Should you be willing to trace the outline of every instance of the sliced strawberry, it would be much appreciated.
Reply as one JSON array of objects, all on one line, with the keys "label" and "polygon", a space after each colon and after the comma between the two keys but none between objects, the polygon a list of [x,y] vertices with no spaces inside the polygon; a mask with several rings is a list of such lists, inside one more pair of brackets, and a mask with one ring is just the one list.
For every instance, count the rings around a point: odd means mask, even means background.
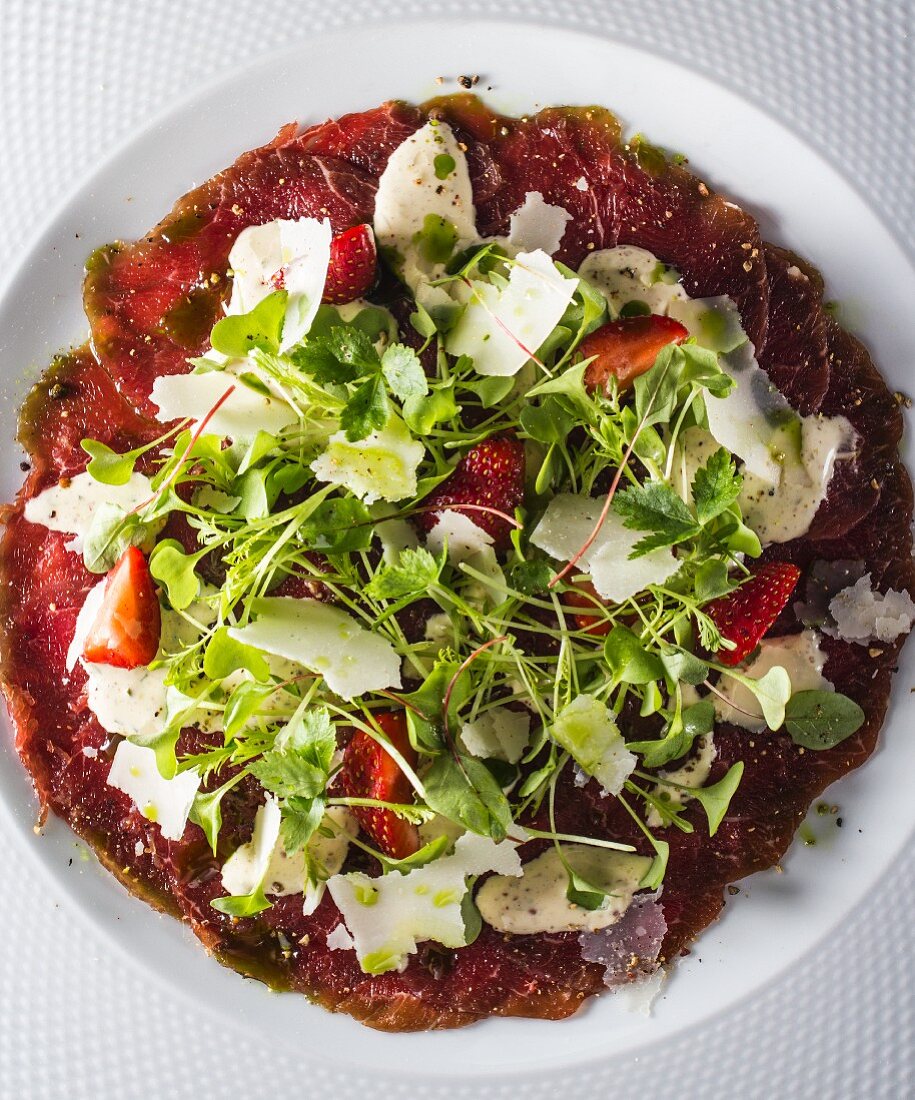
[{"label": "sliced strawberry", "polygon": [[[479,509],[491,509],[511,516],[524,499],[525,450],[522,443],[508,435],[489,438],[473,447],[459,462],[450,476],[423,501],[424,510],[414,518],[421,531],[428,532],[439,522],[439,513],[451,509],[458,511],[491,536],[497,549],[506,549],[510,543],[511,524],[493,512]],[[460,505],[475,506],[461,510]]]},{"label": "sliced strawberry", "polygon": [[622,318],[604,325],[587,336],[577,348],[582,358],[597,357],[585,370],[584,383],[588,389],[608,388],[610,376],[616,377],[621,392],[629,389],[636,378],[651,368],[661,350],[670,343],[680,343],[690,335],[684,326],[672,318],[654,314]]},{"label": "sliced strawberry", "polygon": [[[356,729],[344,752],[340,776],[343,788],[349,797],[369,798],[396,803],[409,803],[413,801],[413,789],[394,759],[368,734]],[[388,809],[354,806],[353,811],[363,829],[385,853],[395,858],[404,858],[418,850],[420,843],[417,828]],[[416,753],[409,742],[405,711],[376,712],[375,720],[392,744],[412,767],[416,761]]]},{"label": "sliced strawberry", "polygon": [[371,226],[363,224],[353,227],[334,237],[331,243],[329,265],[323,295],[323,302],[340,305],[353,301],[363,296],[372,286],[376,278],[377,260],[377,249]]},{"label": "sliced strawberry", "polygon": [[83,658],[89,662],[106,664],[121,668],[135,668],[147,665],[155,658],[159,647],[161,624],[160,605],[146,559],[138,547],[128,547],[108,574],[102,604],[86,638],[83,649]]},{"label": "sliced strawberry", "polygon": [[612,624],[609,620],[601,618],[597,605],[604,602],[597,593],[591,581],[582,581],[577,583],[575,588],[565,593],[563,597],[567,610],[571,610],[578,629],[597,637],[602,637],[609,634]]},{"label": "sliced strawberry", "polygon": [[713,621],[724,638],[736,644],[735,650],[720,649],[716,656],[721,663],[730,666],[737,665],[748,656],[771,627],[793,593],[800,576],[798,567],[788,562],[772,562],[759,566],[751,577],[736,590],[705,605],[703,610]]}]

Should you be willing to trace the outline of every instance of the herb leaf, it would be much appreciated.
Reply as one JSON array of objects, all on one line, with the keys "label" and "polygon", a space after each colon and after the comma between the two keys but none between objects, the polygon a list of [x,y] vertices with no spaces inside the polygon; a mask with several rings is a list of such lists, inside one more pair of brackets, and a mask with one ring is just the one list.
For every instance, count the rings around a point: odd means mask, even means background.
[{"label": "herb leaf", "polygon": [[692,486],[692,492],[699,522],[704,524],[727,509],[738,498],[744,478],[736,472],[736,466],[726,448],[721,448],[710,456],[705,465],[697,470]]},{"label": "herb leaf", "polygon": [[799,692],[792,696],[785,709],[785,726],[794,743],[815,751],[832,748],[857,731],[864,724],[865,714],[859,705],[842,693],[826,691],[811,690]]},{"label": "herb leaf", "polygon": [[348,402],[340,418],[340,425],[349,441],[354,442],[364,439],[374,431],[383,429],[390,414],[390,405],[384,383],[380,375],[375,375],[360,385]]},{"label": "herb leaf", "polygon": [[216,323],[211,333],[211,343],[214,350],[227,356],[243,358],[255,348],[270,352],[277,353],[279,349],[288,296],[286,290],[278,290],[268,295],[247,314],[227,316]]},{"label": "herb leaf", "polygon": [[614,497],[613,508],[623,519],[624,525],[631,530],[651,532],[636,543],[629,556],[634,559],[658,548],[671,546],[695,536],[700,529],[694,518],[682,500],[667,483],[650,479],[642,484],[631,485]]},{"label": "herb leaf", "polygon": [[428,381],[423,370],[422,364],[415,350],[403,344],[393,344],[386,349],[381,358],[381,370],[392,393],[403,402],[411,398],[424,397],[429,391]]}]

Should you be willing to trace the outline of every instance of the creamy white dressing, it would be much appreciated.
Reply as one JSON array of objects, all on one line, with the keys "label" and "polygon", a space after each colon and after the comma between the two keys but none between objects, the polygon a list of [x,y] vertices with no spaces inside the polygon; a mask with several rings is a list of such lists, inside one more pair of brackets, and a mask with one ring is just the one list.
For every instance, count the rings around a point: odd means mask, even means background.
[{"label": "creamy white dressing", "polygon": [[763,544],[780,543],[801,537],[806,534],[820,505],[826,497],[838,457],[849,452],[855,445],[857,435],[845,416],[828,417],[816,414],[801,418],[800,428],[801,442],[800,455],[797,450],[796,433],[788,429],[774,435],[773,444],[780,458],[780,480],[773,486],[746,470],[740,500],[745,522],[754,529]]},{"label": "creamy white dressing", "polygon": [[[652,796],[674,807],[682,807],[692,798],[690,792],[679,788],[701,788],[708,778],[717,753],[713,737],[709,734],[698,737],[694,743],[690,756],[680,767],[671,770],[663,769],[658,774],[678,786],[671,786],[667,783],[657,782],[651,792]],[[653,806],[649,812],[646,822],[650,828],[656,828],[662,825],[661,815]]]},{"label": "creamy white dressing", "polygon": [[[833,685],[822,674],[826,659],[819,646],[819,633],[808,629],[799,634],[761,641],[759,655],[742,672],[752,679],[759,679],[774,667],[781,667],[787,672],[791,682],[792,694],[809,690],[834,690]],[[716,716],[719,720],[733,723],[752,732],[761,732],[767,727],[757,700],[747,688],[729,676],[722,676],[717,688],[725,698],[713,697]]]},{"label": "creamy white dressing", "polygon": [[134,472],[124,485],[110,485],[97,481],[86,471],[71,478],[62,480],[26,502],[23,515],[28,522],[44,526],[50,530],[75,535],[66,548],[81,553],[83,541],[89,530],[96,510],[103,504],[114,504],[129,512],[152,497],[151,483],[145,475]]},{"label": "creamy white dressing", "polygon": [[585,909],[568,901],[566,894],[568,874],[555,846],[525,864],[521,878],[497,875],[486,880],[476,894],[476,903],[484,920],[498,931],[514,934],[529,934],[601,929],[617,922],[628,908],[651,862],[649,857],[574,844],[563,846],[563,854],[576,873],[589,882],[609,892],[605,907],[597,910]]},{"label": "creamy white dressing", "polygon": [[579,269],[579,274],[608,300],[613,317],[618,316],[622,307],[628,302],[637,301],[644,303],[653,313],[666,314],[671,303],[676,300],[684,300],[688,297],[683,287],[676,279],[676,273],[659,261],[655,255],[644,249],[629,245],[590,252]]}]

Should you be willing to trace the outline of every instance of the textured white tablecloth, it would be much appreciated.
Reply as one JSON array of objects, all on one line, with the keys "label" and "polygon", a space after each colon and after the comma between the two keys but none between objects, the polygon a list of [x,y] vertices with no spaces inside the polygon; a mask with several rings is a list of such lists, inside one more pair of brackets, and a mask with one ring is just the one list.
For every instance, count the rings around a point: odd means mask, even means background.
[{"label": "textured white tablecloth", "polygon": [[[347,3],[259,0],[142,0],[0,0],[0,287],[37,230],[83,175],[148,119],[194,87],[317,29],[386,18],[435,14],[528,18],[613,36],[690,64],[779,115],[854,181],[912,255],[915,250],[915,63],[912,4],[899,0],[610,0],[485,3],[351,0]],[[0,1098],[231,1097],[341,1094],[340,1081],[319,1067],[303,1067],[290,1055],[240,1057],[245,1037],[217,1028],[108,950],[102,937],[40,877],[18,844],[0,836]],[[915,1094],[915,1034],[911,921],[886,918],[887,910],[915,914],[915,856],[909,851],[879,893],[858,909],[843,929],[777,982],[695,1034],[686,1033],[647,1052],[524,1090],[526,1096],[611,1094],[620,1097],[903,1097]],[[476,1097],[513,1095],[512,1086],[447,1083],[429,1086],[349,1080],[346,1095]]]}]

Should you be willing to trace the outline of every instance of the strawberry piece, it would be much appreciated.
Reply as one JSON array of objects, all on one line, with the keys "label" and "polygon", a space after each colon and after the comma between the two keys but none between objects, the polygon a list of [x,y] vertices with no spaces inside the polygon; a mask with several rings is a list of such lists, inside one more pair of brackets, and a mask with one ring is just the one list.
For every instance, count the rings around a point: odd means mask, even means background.
[{"label": "strawberry piece", "polygon": [[597,637],[607,636],[613,626],[610,621],[601,618],[595,603],[604,603],[590,581],[576,582],[576,587],[564,594],[565,609],[570,610],[578,629]]},{"label": "strawberry piece", "polygon": [[331,243],[329,264],[322,298],[323,302],[337,305],[349,303],[363,296],[372,286],[376,278],[377,260],[377,249],[371,226],[363,224],[353,227],[334,237]]},{"label": "strawberry piece", "polygon": [[737,665],[751,653],[773,624],[793,593],[800,576],[800,570],[793,564],[785,562],[771,562],[760,566],[746,582],[729,594],[709,602],[703,609],[718,628],[723,638],[736,644],[735,650],[720,649],[716,656],[721,663],[728,666]]},{"label": "strawberry piece", "polygon": [[138,547],[128,547],[108,574],[101,607],[87,635],[83,649],[83,656],[86,661],[130,669],[147,665],[155,658],[158,651],[161,631],[161,614],[159,602],[146,559]]},{"label": "strawberry piece", "polygon": [[[499,516],[477,508],[490,508],[511,516],[524,499],[525,453],[523,443],[506,435],[488,438],[471,449],[459,462],[451,475],[436,488],[421,504],[425,510],[415,517],[416,524],[424,532],[430,531],[439,521],[439,513],[451,508],[464,515],[493,538],[496,549],[506,549],[510,544],[511,525]],[[472,505],[477,507],[461,509],[459,505]]]},{"label": "strawberry piece", "polygon": [[[392,757],[372,737],[357,729],[345,748],[340,778],[347,797],[371,798],[394,803],[409,803],[413,801],[413,788]],[[386,854],[399,859],[407,857],[419,849],[420,843],[417,827],[389,810],[369,807],[353,807],[352,811],[365,832]],[[374,719],[392,744],[412,767],[416,762],[416,753],[409,741],[405,711],[375,712]]]},{"label": "strawberry piece", "polygon": [[629,389],[636,378],[651,368],[661,350],[670,343],[680,343],[690,335],[684,326],[672,318],[654,314],[622,318],[605,324],[587,336],[579,346],[578,351],[582,358],[596,357],[585,370],[584,383],[587,389],[608,388],[610,376],[616,377],[619,391],[624,392]]}]

